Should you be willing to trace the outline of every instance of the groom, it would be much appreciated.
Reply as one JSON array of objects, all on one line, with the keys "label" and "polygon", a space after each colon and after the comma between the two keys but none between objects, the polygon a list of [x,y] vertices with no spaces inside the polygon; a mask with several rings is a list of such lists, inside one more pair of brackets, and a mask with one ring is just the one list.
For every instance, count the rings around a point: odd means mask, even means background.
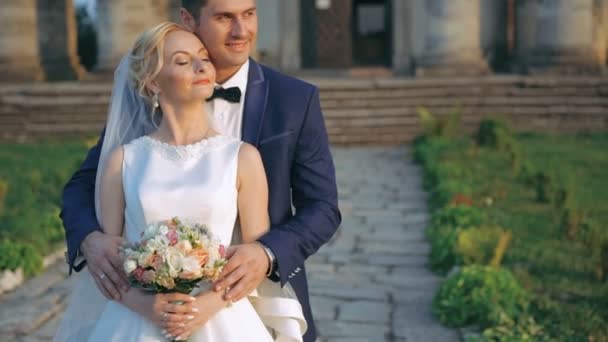
[{"label": "groom", "polygon": [[[217,291],[226,290],[226,299],[237,300],[244,297],[260,284],[266,276],[282,285],[290,281],[302,306],[308,325],[304,340],[313,341],[316,335],[310,307],[304,261],[332,237],[341,220],[337,199],[335,172],[316,87],[263,66],[248,57],[256,41],[258,23],[255,0],[182,0],[181,19],[183,24],[201,38],[208,50],[217,71],[217,81],[224,89],[216,92],[208,104],[215,121],[222,125],[224,133],[241,139],[257,147],[262,156],[269,184],[269,211],[271,222],[270,231],[254,243],[234,246],[229,251],[230,260],[216,286]],[[63,209],[61,215],[65,228],[68,247],[67,260],[72,270],[80,271],[87,264],[99,288],[107,298],[120,299],[118,288],[127,288],[118,251],[121,239],[103,234],[96,219],[94,200],[95,179],[103,137],[88,153],[87,158],[65,187],[63,195]]]}]

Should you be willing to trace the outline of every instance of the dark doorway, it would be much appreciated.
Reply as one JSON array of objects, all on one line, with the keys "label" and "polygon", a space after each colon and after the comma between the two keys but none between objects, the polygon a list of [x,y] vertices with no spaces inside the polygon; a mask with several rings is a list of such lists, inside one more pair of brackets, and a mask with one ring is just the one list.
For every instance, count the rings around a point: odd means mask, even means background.
[{"label": "dark doorway", "polygon": [[353,36],[352,43],[354,64],[358,66],[391,66],[391,41],[392,39],[391,0],[354,0],[352,14],[353,12],[352,30]]}]

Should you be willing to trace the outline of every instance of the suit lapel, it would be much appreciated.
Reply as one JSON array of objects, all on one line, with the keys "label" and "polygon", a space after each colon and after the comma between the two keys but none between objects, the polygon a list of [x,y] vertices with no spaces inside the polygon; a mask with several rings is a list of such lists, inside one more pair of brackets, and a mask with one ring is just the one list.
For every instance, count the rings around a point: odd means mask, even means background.
[{"label": "suit lapel", "polygon": [[268,97],[269,87],[267,80],[265,80],[263,72],[259,64],[250,58],[250,63],[245,101],[244,106],[242,132],[242,140],[257,147],[259,141],[259,137],[264,117]]}]

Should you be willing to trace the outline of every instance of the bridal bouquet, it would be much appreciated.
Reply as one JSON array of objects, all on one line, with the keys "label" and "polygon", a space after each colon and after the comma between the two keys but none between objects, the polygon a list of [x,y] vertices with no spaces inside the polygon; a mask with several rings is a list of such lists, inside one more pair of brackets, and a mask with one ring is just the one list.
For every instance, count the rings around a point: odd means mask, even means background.
[{"label": "bridal bouquet", "polygon": [[159,293],[176,292],[188,294],[203,280],[213,282],[218,278],[227,262],[224,246],[220,244],[204,226],[198,224],[190,225],[184,224],[177,217],[173,219],[149,225],[142,234],[142,239],[139,243],[129,246],[124,249],[125,256],[124,269],[132,286]]}]

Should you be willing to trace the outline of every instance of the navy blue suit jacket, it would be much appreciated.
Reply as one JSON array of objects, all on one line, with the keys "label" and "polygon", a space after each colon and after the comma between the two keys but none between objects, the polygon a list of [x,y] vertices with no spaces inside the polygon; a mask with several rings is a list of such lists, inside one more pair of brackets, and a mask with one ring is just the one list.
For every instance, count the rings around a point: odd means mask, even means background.
[{"label": "navy blue suit jacket", "polygon": [[[304,261],[332,237],[341,221],[338,203],[334,164],[330,152],[328,138],[320,106],[318,89],[312,85],[280,73],[250,60],[250,64],[243,118],[242,139],[258,148],[263,161],[269,184],[269,211],[271,223],[271,230],[259,240],[273,250],[278,262],[278,275],[274,274],[271,279],[284,285],[288,280],[293,287],[302,305],[309,327],[304,341],[313,341],[316,335],[310,307]],[[100,229],[96,218],[94,202],[95,177],[104,134],[101,139],[89,152],[81,167],[70,179],[63,192],[63,206],[61,216],[65,227],[68,250],[67,259],[71,269],[79,271],[85,264],[74,265],[79,248],[84,238],[93,231]]]}]

